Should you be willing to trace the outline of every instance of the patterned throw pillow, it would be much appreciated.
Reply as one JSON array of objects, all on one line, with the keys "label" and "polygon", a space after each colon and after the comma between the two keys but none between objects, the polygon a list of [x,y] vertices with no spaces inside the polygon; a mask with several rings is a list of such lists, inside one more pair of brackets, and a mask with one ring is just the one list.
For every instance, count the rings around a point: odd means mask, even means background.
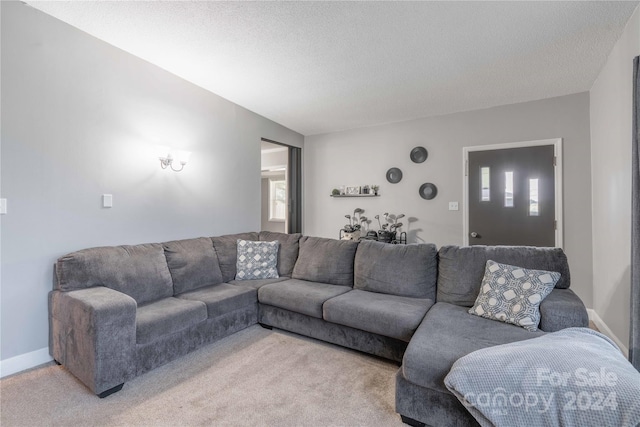
[{"label": "patterned throw pillow", "polygon": [[236,280],[268,279],[279,277],[277,267],[279,241],[268,242],[262,241],[237,240],[237,251]]},{"label": "patterned throw pillow", "polygon": [[480,292],[473,307],[469,309],[469,313],[483,317],[517,325],[531,331],[537,331],[540,320],[539,306],[542,301],[554,288],[560,277],[560,273],[540,270],[534,270],[503,264],[488,259],[486,265],[485,274],[481,285]]}]

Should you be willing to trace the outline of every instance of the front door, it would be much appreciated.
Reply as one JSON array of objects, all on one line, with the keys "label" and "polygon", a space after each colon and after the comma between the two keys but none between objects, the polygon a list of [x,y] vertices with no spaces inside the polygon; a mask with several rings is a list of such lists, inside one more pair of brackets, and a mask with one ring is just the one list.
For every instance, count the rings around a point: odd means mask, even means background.
[{"label": "front door", "polygon": [[508,148],[498,148],[467,152],[468,208],[468,244],[473,245],[504,245],[557,246],[556,189],[556,153],[557,147],[553,144]]}]

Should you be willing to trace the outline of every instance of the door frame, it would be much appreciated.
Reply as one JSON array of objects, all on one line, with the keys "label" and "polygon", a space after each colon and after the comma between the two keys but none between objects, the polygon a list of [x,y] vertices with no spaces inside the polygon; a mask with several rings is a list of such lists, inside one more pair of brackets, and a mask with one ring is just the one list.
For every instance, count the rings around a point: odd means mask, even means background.
[{"label": "door frame", "polygon": [[469,246],[469,186],[468,182],[469,176],[469,165],[468,158],[470,152],[541,146],[547,146],[552,145],[554,148],[554,176],[555,198],[555,246],[563,249],[563,195],[562,190],[563,186],[562,153],[562,138],[556,138],[552,139],[497,144],[463,147],[463,246]]},{"label": "door frame", "polygon": [[261,141],[267,142],[287,149],[287,162],[285,176],[287,188],[286,204],[287,208],[287,216],[285,222],[285,232],[289,234],[302,232],[302,188],[303,184],[302,179],[302,148],[262,137]]}]

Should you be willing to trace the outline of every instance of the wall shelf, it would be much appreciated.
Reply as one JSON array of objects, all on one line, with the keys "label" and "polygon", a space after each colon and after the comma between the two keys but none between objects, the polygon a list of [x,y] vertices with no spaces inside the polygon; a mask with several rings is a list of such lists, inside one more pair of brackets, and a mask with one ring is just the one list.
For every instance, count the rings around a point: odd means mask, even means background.
[{"label": "wall shelf", "polygon": [[368,194],[355,194],[351,195],[330,195],[330,197],[340,198],[355,197],[380,197],[380,195]]}]

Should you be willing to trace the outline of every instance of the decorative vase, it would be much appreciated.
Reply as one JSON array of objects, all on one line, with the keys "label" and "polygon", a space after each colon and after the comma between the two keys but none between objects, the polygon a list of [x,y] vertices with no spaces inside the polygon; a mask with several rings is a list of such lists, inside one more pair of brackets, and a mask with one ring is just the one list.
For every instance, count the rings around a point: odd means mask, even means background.
[{"label": "decorative vase", "polygon": [[361,234],[360,230],[357,230],[353,232],[345,232],[342,237],[342,240],[359,240],[361,235]]}]

